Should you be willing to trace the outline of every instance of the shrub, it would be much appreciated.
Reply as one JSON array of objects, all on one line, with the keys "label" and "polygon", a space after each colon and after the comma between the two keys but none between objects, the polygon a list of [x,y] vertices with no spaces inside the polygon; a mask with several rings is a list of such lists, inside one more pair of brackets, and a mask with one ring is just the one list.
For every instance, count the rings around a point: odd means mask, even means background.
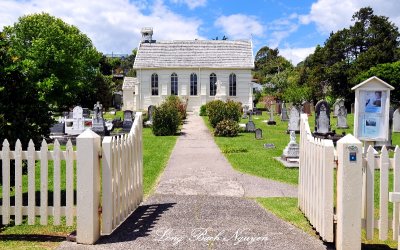
[{"label": "shrub", "polygon": [[218,123],[223,120],[232,120],[238,122],[240,121],[242,110],[241,103],[230,100],[229,99],[226,103],[220,100],[214,100],[208,103],[207,103],[206,107],[207,113],[209,117],[209,121],[214,129]]},{"label": "shrub", "polygon": [[216,136],[230,137],[234,137],[237,136],[239,131],[239,127],[238,123],[232,120],[223,120],[218,123],[215,129],[214,134]]},{"label": "shrub", "polygon": [[200,108],[200,112],[199,115],[202,116],[206,116],[207,114],[207,110],[206,105],[202,105]]},{"label": "shrub", "polygon": [[229,119],[238,122],[240,121],[242,113],[242,106],[240,102],[236,102],[231,100],[228,100],[225,105],[226,107],[225,115],[224,119]]},{"label": "shrub", "polygon": [[154,135],[159,136],[174,135],[176,133],[181,122],[180,114],[177,108],[173,103],[167,101],[163,103],[160,106],[155,108],[153,118],[153,123],[152,130],[154,134]]},{"label": "shrub", "polygon": [[223,120],[224,120],[225,114],[225,104],[223,101],[219,100],[214,100],[212,101],[211,101],[206,104],[206,108],[210,123],[214,129],[218,123]]},{"label": "shrub", "polygon": [[174,105],[179,112],[180,120],[182,121],[186,119],[187,117],[187,104],[188,100],[186,99],[185,101],[181,100],[178,96],[173,95],[166,97],[166,102],[172,104],[170,105]]}]

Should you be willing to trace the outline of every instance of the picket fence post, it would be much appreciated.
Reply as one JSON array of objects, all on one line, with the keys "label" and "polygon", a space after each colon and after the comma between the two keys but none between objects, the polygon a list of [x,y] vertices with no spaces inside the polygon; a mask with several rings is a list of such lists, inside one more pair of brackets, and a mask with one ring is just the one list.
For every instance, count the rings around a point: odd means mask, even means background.
[{"label": "picket fence post", "polygon": [[337,142],[338,163],[337,178],[337,221],[336,244],[336,249],[341,250],[354,250],[361,249],[361,221],[362,199],[362,164],[363,160],[362,151],[362,145],[360,141],[352,135],[348,134]]},{"label": "picket fence post", "polygon": [[77,243],[86,244],[93,244],[100,238],[100,219],[99,215],[100,195],[100,172],[99,155],[101,148],[101,137],[89,129],[87,129],[77,137],[77,219]]}]

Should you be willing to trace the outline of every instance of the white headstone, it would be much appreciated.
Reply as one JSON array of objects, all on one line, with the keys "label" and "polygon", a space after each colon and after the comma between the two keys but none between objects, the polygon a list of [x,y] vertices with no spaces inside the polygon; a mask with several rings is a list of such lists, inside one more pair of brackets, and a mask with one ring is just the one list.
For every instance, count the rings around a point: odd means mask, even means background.
[{"label": "white headstone", "polygon": [[344,106],[344,100],[342,99],[337,99],[335,103],[333,105],[333,117],[337,117],[339,112],[340,107],[343,106]]},{"label": "white headstone", "polygon": [[395,110],[393,114],[393,132],[400,132],[400,112],[399,108]]},{"label": "white headstone", "polygon": [[290,110],[290,114],[288,126],[288,131],[300,131],[300,111],[299,107],[295,106],[292,106]]},{"label": "white headstone", "polygon": [[347,111],[345,106],[341,106],[339,109],[337,116],[337,128],[344,129],[348,128],[347,119]]},{"label": "white headstone", "polygon": [[83,111],[82,107],[78,106],[75,106],[73,110],[73,125],[72,129],[80,133],[84,131],[84,122]]}]

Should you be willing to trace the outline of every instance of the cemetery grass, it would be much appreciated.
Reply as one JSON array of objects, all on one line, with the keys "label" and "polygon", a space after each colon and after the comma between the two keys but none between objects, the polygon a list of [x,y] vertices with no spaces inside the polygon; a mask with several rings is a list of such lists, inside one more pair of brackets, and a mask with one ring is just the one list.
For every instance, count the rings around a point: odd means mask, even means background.
[{"label": "cemetery grass", "polygon": [[[236,137],[214,137],[215,141],[224,155],[236,170],[253,175],[275,180],[296,185],[298,184],[298,168],[286,168],[279,162],[272,158],[281,156],[281,154],[289,141],[289,136],[286,132],[287,128],[287,122],[281,122],[279,116],[274,116],[277,126],[269,126],[261,121],[269,119],[269,115],[264,111],[262,116],[253,116],[253,120],[257,128],[263,129],[263,140],[256,140],[253,133],[241,133]],[[267,209],[283,219],[293,224],[306,232],[310,232],[308,222],[298,208],[296,198],[261,198],[256,200]],[[379,219],[379,170],[376,170],[375,176],[374,191],[375,218]],[[337,135],[343,132],[353,134],[353,126],[354,118],[353,114],[349,114],[347,118],[349,129],[336,129],[336,118],[331,117],[331,124],[332,130],[336,130]],[[376,232],[373,240],[368,241],[363,238],[363,242],[367,244],[384,244],[393,247],[397,247],[397,243],[391,240],[383,241],[379,240]],[[392,133],[392,145],[400,145],[400,133]],[[393,170],[389,171],[389,186],[392,191],[393,185]],[[312,131],[314,130],[315,116],[309,116],[309,124]],[[263,143],[271,143],[275,144],[275,149],[263,149]],[[213,130],[206,116],[203,118],[210,131],[214,131]],[[389,214],[392,215],[392,210],[393,204],[389,202]],[[247,119],[242,119],[240,123],[247,123]],[[304,226],[304,221],[307,221],[308,227]],[[388,154],[393,158],[393,151]],[[284,210],[282,204],[287,204]],[[389,239],[391,236],[391,229],[389,233]],[[315,235],[313,229],[311,235]],[[296,135],[298,141],[300,136]]]},{"label": "cemetery grass", "polygon": [[[16,226],[13,221],[8,225],[0,225],[0,249],[55,249],[60,243],[66,239],[66,235],[76,230],[76,220],[73,226],[65,226],[65,218],[62,217],[61,226],[54,226],[51,215],[47,226],[40,225],[40,217],[36,217],[36,225],[28,225],[25,216],[22,225]],[[144,164],[143,183],[144,195],[147,196],[151,193],[160,175],[164,169],[178,137],[179,136],[154,136],[150,128],[143,128],[143,160]],[[50,160],[48,169],[49,189],[49,199],[53,198],[53,162]],[[37,192],[40,191],[40,162],[37,162],[35,171],[36,179],[35,187]],[[65,175],[65,161],[61,162],[61,188],[62,192],[66,190]],[[24,203],[27,196],[28,182],[27,173],[23,173],[23,183]],[[15,194],[13,187],[11,191],[11,197]],[[49,150],[53,150],[53,145],[49,144]],[[2,189],[0,185],[0,199],[2,195]],[[40,197],[40,193],[36,192],[36,198]],[[76,190],[76,179],[73,184]],[[61,146],[61,150],[65,150],[65,146]],[[76,163],[74,167],[76,172]],[[13,215],[10,219],[13,220]]]}]

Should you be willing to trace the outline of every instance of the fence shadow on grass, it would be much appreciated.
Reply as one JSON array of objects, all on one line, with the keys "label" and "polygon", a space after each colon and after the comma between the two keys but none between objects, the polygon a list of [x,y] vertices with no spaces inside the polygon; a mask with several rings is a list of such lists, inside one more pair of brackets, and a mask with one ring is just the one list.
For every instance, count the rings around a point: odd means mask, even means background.
[{"label": "fence shadow on grass", "polygon": [[362,250],[394,250],[398,248],[392,248],[387,245],[383,244],[362,244]]},{"label": "fence shadow on grass", "polygon": [[65,241],[66,237],[64,236],[49,235],[35,234],[8,234],[6,235],[0,235],[0,241],[20,241],[39,242],[60,242]]},{"label": "fence shadow on grass", "polygon": [[152,229],[159,219],[163,213],[167,211],[177,203],[162,203],[164,204],[143,205],[138,207],[135,212],[124,221],[111,235],[107,236],[102,236],[96,244],[103,244],[121,242],[129,241],[133,241],[140,237],[144,237],[148,236]]}]

